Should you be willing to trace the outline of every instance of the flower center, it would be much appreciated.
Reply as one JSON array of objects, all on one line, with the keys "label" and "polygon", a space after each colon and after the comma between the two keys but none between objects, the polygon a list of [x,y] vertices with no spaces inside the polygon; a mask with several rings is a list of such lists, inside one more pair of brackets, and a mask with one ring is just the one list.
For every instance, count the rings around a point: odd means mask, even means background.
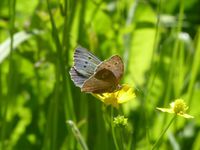
[{"label": "flower center", "polygon": [[176,114],[180,113],[181,114],[185,113],[188,108],[184,101],[182,99],[179,99],[175,100],[175,101],[173,105],[173,109]]}]

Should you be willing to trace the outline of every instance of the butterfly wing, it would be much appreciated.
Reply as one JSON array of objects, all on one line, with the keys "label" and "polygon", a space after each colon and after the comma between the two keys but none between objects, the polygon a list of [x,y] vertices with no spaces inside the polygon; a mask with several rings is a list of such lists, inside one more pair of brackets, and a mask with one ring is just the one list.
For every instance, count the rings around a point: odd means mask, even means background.
[{"label": "butterfly wing", "polygon": [[123,74],[124,70],[124,68],[122,60],[119,56],[116,55],[107,60],[102,62],[95,56],[87,50],[84,48],[79,46],[75,49],[74,58],[74,66],[71,68],[70,73],[71,77],[75,84],[77,86],[81,88],[81,91],[86,92],[99,93],[110,92],[114,91],[117,87],[120,80]]},{"label": "butterfly wing", "polygon": [[117,82],[116,83],[116,78],[113,73],[109,70],[104,68],[97,72],[84,82],[82,88],[81,86],[81,91],[84,92],[98,93],[111,92],[115,90],[117,86],[116,84]]},{"label": "butterfly wing", "polygon": [[85,80],[89,79],[88,78],[82,75],[76,71],[74,67],[71,68],[69,73],[70,73],[71,78],[75,85],[81,88],[83,84],[85,81]]},{"label": "butterfly wing", "polygon": [[99,72],[100,70],[105,69],[109,70],[113,73],[117,80],[118,83],[119,81],[122,77],[124,72],[124,65],[122,60],[120,56],[116,55],[115,55],[113,56],[107,60],[103,61],[96,69],[95,72]]},{"label": "butterfly wing", "polygon": [[82,75],[89,78],[92,74],[93,75],[96,68],[101,62],[100,60],[86,49],[80,46],[79,46],[75,49],[74,58],[74,67],[77,72]]}]

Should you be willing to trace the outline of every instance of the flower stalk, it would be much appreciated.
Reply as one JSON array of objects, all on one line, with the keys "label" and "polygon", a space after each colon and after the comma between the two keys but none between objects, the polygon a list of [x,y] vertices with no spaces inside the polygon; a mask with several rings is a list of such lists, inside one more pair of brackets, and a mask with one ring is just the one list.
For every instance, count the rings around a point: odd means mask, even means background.
[{"label": "flower stalk", "polygon": [[156,142],[155,143],[152,148],[152,150],[157,149],[159,144],[162,139],[163,136],[166,132],[170,126],[177,116],[179,116],[183,117],[187,119],[194,118],[194,117],[186,113],[186,111],[187,111],[189,107],[186,104],[183,99],[177,99],[171,103],[170,104],[170,108],[158,108],[158,107],[155,109],[162,111],[162,112],[166,112],[169,113],[174,114],[174,116],[171,120],[167,126],[163,131]]},{"label": "flower stalk", "polygon": [[114,112],[113,107],[111,107],[111,118],[110,116],[111,120],[111,125],[112,135],[114,143],[116,150],[119,150],[119,146],[118,145],[116,136],[113,122],[114,115],[113,114],[113,110]]},{"label": "flower stalk", "polygon": [[158,149],[158,147],[164,135],[172,123],[175,119],[176,117],[176,115],[173,116],[173,117],[165,129],[164,129],[155,143],[152,148],[152,150]]}]

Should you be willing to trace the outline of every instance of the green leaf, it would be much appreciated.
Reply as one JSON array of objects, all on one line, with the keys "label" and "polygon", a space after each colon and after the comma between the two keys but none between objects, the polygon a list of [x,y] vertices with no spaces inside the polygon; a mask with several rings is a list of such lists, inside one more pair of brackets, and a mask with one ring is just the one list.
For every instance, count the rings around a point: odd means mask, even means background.
[{"label": "green leaf", "polygon": [[[21,31],[14,34],[13,39],[14,43],[13,41],[13,49],[15,50],[17,46],[18,46],[25,41],[32,37],[32,35],[37,34],[42,32],[39,32],[41,31],[35,30],[32,32]],[[10,36],[9,38],[4,41],[4,42],[0,44],[0,63],[2,63],[5,58],[9,55],[10,51],[10,43],[11,41]]]}]

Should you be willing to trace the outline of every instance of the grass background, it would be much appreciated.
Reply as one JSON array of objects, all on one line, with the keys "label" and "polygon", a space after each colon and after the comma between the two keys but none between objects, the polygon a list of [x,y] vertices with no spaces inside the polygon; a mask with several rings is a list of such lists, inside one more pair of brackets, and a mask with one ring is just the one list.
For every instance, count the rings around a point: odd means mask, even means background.
[{"label": "grass background", "polygon": [[196,119],[188,120],[178,117],[163,138],[159,149],[173,149],[177,150],[200,149],[200,112],[199,108],[200,88],[200,16],[200,0],[126,0],[122,1],[110,0],[36,0],[32,1],[20,0],[1,0],[0,5],[0,150],[40,149],[47,150],[70,150],[81,149],[80,143],[76,139],[73,133],[74,127],[66,124],[66,120],[72,120],[79,129],[81,134],[89,149],[102,150],[115,149],[109,122],[109,108],[89,94],[81,93],[79,89],[75,87],[70,78],[68,72],[72,63],[73,53],[76,46],[81,45],[90,50],[102,60],[106,59],[115,54],[119,54],[123,59],[125,66],[125,72],[122,83],[127,83],[136,89],[137,98],[122,105],[119,109],[114,111],[115,117],[119,114],[128,117],[128,127],[124,129],[116,128],[115,132],[121,149],[151,149],[168,122],[173,116],[157,111],[155,107],[168,107],[170,102],[178,98],[183,98],[189,106],[189,112]]}]

